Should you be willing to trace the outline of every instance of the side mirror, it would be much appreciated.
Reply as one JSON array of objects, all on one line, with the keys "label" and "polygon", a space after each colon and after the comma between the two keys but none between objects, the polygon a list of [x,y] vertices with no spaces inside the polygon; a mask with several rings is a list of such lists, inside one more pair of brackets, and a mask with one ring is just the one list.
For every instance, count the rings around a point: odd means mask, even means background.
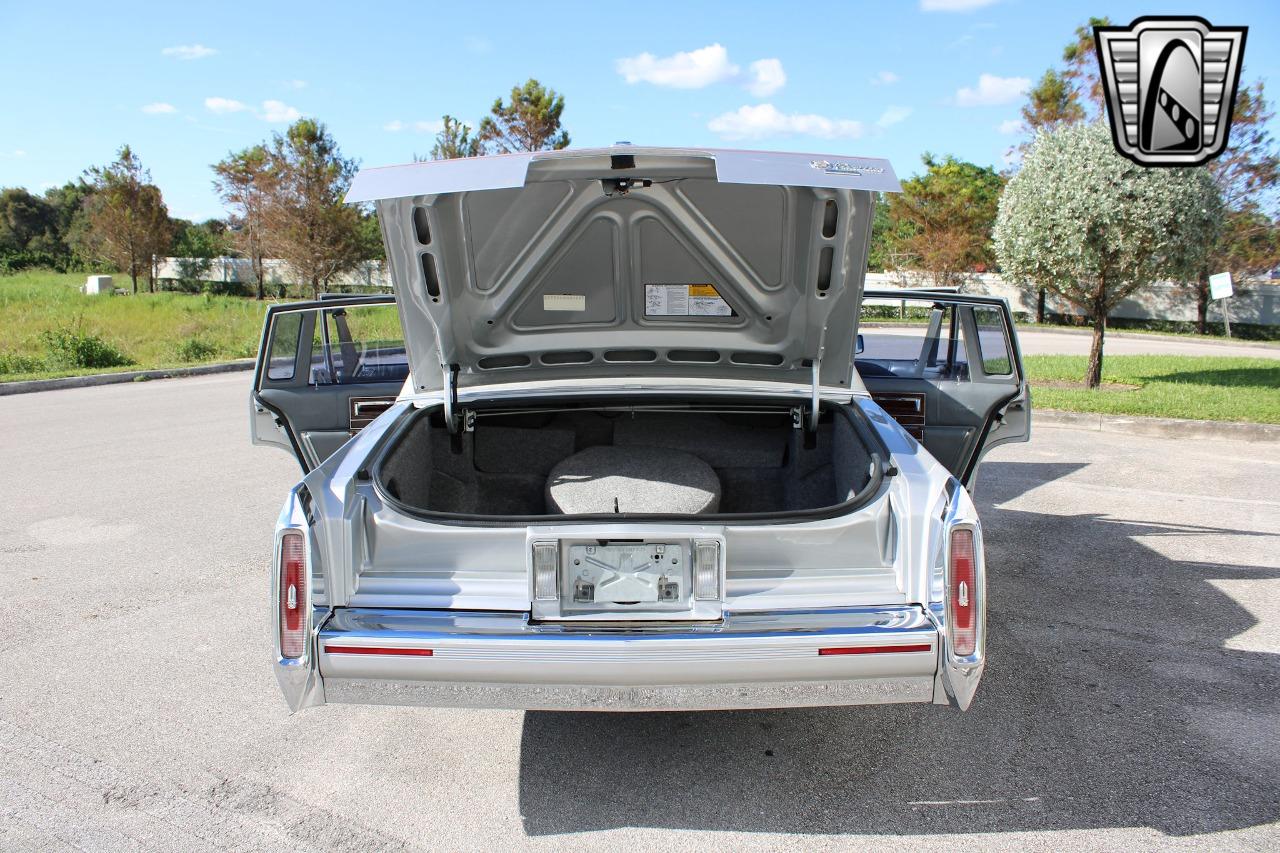
[{"label": "side mirror", "polygon": [[860,333],[856,335],[855,355],[861,354],[865,348],[864,336]]}]

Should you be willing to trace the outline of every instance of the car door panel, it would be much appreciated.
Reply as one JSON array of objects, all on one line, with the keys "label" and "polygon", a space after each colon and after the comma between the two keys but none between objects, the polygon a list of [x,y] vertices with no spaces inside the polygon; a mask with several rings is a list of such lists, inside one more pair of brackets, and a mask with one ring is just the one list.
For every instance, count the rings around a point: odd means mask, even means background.
[{"label": "car door panel", "polygon": [[254,443],[276,445],[293,452],[306,472],[313,469],[395,401],[408,370],[401,342],[374,347],[365,340],[352,340],[346,319],[382,306],[395,306],[391,296],[341,298],[273,306],[267,313],[251,399],[251,430]]},{"label": "car door panel", "polygon": [[923,334],[903,334],[902,327],[890,328],[880,354],[861,353],[855,363],[871,396],[965,484],[970,484],[982,455],[994,446],[1029,438],[1030,402],[1010,312],[1004,300],[989,297],[919,291],[867,291],[865,298],[928,307]]}]

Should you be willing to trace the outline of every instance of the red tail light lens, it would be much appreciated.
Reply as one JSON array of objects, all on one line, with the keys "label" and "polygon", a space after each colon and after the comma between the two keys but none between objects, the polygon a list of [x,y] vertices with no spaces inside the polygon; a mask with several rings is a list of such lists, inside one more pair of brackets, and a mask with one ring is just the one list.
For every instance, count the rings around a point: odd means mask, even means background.
[{"label": "red tail light lens", "polygon": [[976,652],[978,599],[979,591],[976,585],[976,556],[973,530],[965,528],[956,528],[951,533],[949,568],[948,613],[953,653],[962,658]]},{"label": "red tail light lens", "polygon": [[302,657],[305,650],[305,608],[309,606],[307,591],[307,581],[305,561],[305,548],[302,533],[294,531],[283,533],[280,544],[279,595],[280,654],[283,658],[296,659]]}]

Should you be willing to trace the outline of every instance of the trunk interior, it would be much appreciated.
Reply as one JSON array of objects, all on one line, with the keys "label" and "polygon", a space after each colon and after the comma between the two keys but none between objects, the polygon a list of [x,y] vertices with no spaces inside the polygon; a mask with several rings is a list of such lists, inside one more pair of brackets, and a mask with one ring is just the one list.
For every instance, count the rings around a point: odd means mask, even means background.
[{"label": "trunk interior", "polygon": [[416,511],[472,516],[679,515],[753,514],[815,510],[844,503],[863,491],[870,480],[871,455],[846,410],[824,409],[816,433],[794,428],[788,407],[622,406],[584,403],[573,408],[477,411],[473,431],[450,435],[439,410],[410,413],[409,422],[389,444],[374,472],[386,494]]}]

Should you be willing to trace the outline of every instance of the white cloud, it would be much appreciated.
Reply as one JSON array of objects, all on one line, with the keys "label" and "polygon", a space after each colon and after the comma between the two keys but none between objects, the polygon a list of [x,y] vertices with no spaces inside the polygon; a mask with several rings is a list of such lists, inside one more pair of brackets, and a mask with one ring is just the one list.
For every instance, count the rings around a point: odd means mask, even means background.
[{"label": "white cloud", "polygon": [[912,109],[908,107],[893,105],[886,109],[876,122],[877,126],[885,128],[901,122],[911,115]]},{"label": "white cloud", "polygon": [[141,111],[148,114],[172,114],[177,112],[176,107],[171,104],[163,102],[154,102],[141,107]]},{"label": "white cloud", "polygon": [[22,149],[15,149],[9,152],[0,152],[0,156],[6,156],[14,158],[21,158],[26,156],[27,152]]},{"label": "white cloud", "polygon": [[993,5],[1000,0],[920,0],[920,10],[926,12],[967,12]]},{"label": "white cloud", "polygon": [[[435,134],[440,132],[443,128],[443,120],[420,120],[408,122],[399,119],[395,119],[383,124],[383,130],[390,132],[399,132],[405,130],[411,130],[418,133],[426,133]],[[474,127],[474,124],[468,126]]]},{"label": "white cloud", "polygon": [[273,123],[282,123],[295,121],[301,117],[301,113],[295,108],[277,100],[267,100],[262,102],[262,109],[259,117],[265,121]]},{"label": "white cloud", "polygon": [[738,83],[756,97],[767,97],[782,88],[787,78],[780,59],[774,58],[763,58],[750,63],[746,71],[730,60],[726,48],[718,42],[692,51],[680,52],[664,57],[657,57],[648,52],[615,60],[616,71],[630,84],[643,82],[658,86],[682,89],[698,89],[718,83]]},{"label": "white cloud", "polygon": [[741,70],[729,61],[727,51],[722,45],[716,43],[690,52],[678,52],[670,56],[659,58],[647,52],[635,56],[618,59],[615,64],[617,70],[629,84],[645,82],[660,86],[696,89],[735,78]]},{"label": "white cloud", "polygon": [[295,90],[300,90],[306,88],[308,84],[307,81],[299,79],[285,81],[285,87]]},{"label": "white cloud", "polygon": [[183,60],[193,60],[200,59],[215,55],[218,51],[200,44],[165,47],[161,52],[163,56],[172,57]]},{"label": "white cloud", "polygon": [[776,58],[766,58],[751,63],[749,67],[753,79],[745,85],[749,92],[758,97],[767,97],[780,89],[785,85],[787,77],[780,60]]},{"label": "white cloud", "polygon": [[205,107],[212,112],[220,114],[239,112],[248,109],[247,105],[237,100],[220,97],[207,97],[204,102]]},{"label": "white cloud", "polygon": [[870,81],[872,85],[890,85],[899,81],[900,77],[894,72],[887,70],[882,70],[875,75]]},{"label": "white cloud", "polygon": [[960,106],[982,106],[1008,104],[1016,100],[1030,88],[1031,82],[1027,77],[1001,77],[985,73],[980,75],[977,87],[963,87],[956,91],[956,103]]},{"label": "white cloud", "polygon": [[997,128],[999,133],[1005,135],[1010,135],[1018,133],[1023,130],[1023,122],[1019,119],[1009,119],[1000,123]]},{"label": "white cloud", "polygon": [[781,112],[770,103],[757,105],[745,105],[735,111],[716,116],[707,124],[710,130],[727,139],[757,139],[767,137],[800,135],[824,138],[860,138],[866,130],[861,122],[842,119],[835,119],[815,114],[790,114]]}]

